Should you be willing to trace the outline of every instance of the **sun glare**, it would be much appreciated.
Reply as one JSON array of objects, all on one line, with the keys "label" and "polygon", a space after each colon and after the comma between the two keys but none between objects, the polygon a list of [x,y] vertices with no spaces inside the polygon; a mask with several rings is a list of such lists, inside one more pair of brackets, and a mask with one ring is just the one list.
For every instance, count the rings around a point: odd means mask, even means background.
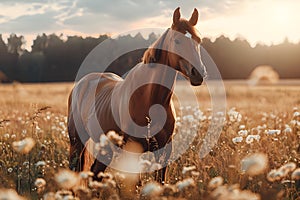
[{"label": "sun glare", "polygon": [[279,0],[259,0],[255,1],[246,1],[237,9],[228,14],[209,19],[202,22],[201,27],[207,35],[217,37],[221,34],[228,36],[232,39],[240,35],[248,40],[253,47],[258,43],[262,43],[268,45],[282,43],[287,37],[290,42],[299,42],[300,27],[297,25],[300,24],[300,16],[298,11],[300,10],[300,1],[286,0],[287,1]]},{"label": "sun glare", "polygon": [[292,14],[293,14],[291,5],[282,3],[276,3],[278,4],[273,4],[273,6],[271,6],[270,15],[271,13],[271,18],[273,19],[273,23],[279,23],[281,25],[289,25],[292,20]]}]

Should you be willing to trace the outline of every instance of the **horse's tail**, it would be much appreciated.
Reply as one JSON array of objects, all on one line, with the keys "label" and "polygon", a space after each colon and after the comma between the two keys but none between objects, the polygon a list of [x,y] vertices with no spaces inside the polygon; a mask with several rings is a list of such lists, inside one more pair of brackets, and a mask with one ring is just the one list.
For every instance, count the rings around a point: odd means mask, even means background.
[{"label": "horse's tail", "polygon": [[71,102],[74,100],[71,98],[76,97],[78,96],[73,96],[75,86],[71,92],[69,96],[68,103],[68,121],[67,123],[70,142],[69,164],[69,168],[74,171],[81,171],[83,170],[84,162],[84,153],[85,145],[89,137],[84,127],[84,124],[80,115],[79,114],[80,112],[76,102]]},{"label": "horse's tail", "polygon": [[91,167],[95,160],[95,143],[91,140],[93,139],[89,139],[86,143],[81,155],[82,166],[82,170],[85,171],[90,171],[91,169]]}]

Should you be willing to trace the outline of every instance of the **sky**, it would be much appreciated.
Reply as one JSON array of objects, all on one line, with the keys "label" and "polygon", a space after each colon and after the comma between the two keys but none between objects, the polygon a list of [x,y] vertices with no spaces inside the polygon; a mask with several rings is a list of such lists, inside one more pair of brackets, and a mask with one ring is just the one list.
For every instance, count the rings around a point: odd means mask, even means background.
[{"label": "sky", "polygon": [[197,27],[202,37],[208,37],[213,40],[220,35],[224,35],[232,39],[239,37],[248,40],[252,46],[258,43],[268,44],[266,45],[281,43],[286,37],[292,42],[300,42],[300,1],[296,0],[183,0],[164,0],[160,1],[156,0],[0,0],[0,33],[2,33],[4,40],[11,33],[25,36],[26,44],[26,48],[30,48],[33,39],[39,34],[45,33],[49,34],[53,33],[67,35],[95,36],[96,37],[100,34],[106,34],[115,35],[124,33],[135,29],[152,28],[169,28],[172,22],[172,14],[177,7],[181,7],[181,15],[185,18],[189,18],[194,8],[198,9],[200,15]]}]

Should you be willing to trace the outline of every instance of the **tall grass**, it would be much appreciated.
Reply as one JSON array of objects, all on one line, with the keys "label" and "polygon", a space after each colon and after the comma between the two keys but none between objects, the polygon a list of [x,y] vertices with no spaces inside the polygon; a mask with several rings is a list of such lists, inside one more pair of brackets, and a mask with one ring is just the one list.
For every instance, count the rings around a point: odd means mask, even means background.
[{"label": "tall grass", "polygon": [[[0,199],[23,199],[132,199],[300,199],[299,175],[300,159],[300,119],[298,97],[292,98],[294,91],[275,89],[276,93],[272,97],[270,93],[264,96],[261,92],[262,88],[247,93],[239,92],[229,88],[229,106],[236,105],[236,108],[228,107],[225,124],[218,142],[206,157],[200,160],[199,155],[201,143],[211,121],[211,112],[203,103],[200,107],[187,106],[181,107],[182,115],[178,115],[175,134],[183,133],[180,141],[193,140],[189,147],[180,158],[170,164],[168,168],[166,185],[157,184],[154,180],[155,174],[146,174],[138,176],[142,179],[136,188],[130,181],[135,182],[137,176],[127,174],[110,169],[104,174],[98,174],[104,178],[102,182],[93,181],[89,172],[75,173],[68,171],[68,154],[69,144],[67,130],[65,104],[50,103],[45,104],[42,98],[36,103],[23,102],[22,99],[11,101],[2,96],[0,100],[5,109],[0,109],[0,143],[1,147],[0,156]],[[284,104],[275,106],[267,105],[265,109],[262,103],[257,110],[252,104],[254,98],[263,99],[268,102],[272,102],[277,95],[288,96],[289,105]],[[31,137],[35,144],[27,152],[22,149],[27,143],[15,143]],[[58,92],[65,96],[58,98],[65,99],[67,88],[56,88],[53,93]],[[27,95],[39,90],[27,87]],[[180,151],[181,145],[176,143],[174,151]],[[42,91],[36,94],[41,98],[45,95]],[[238,92],[242,100],[238,100]],[[202,90],[199,94],[206,95]],[[197,138],[191,138],[194,133]],[[255,93],[261,95],[256,97]],[[33,97],[31,102],[35,102]]]}]

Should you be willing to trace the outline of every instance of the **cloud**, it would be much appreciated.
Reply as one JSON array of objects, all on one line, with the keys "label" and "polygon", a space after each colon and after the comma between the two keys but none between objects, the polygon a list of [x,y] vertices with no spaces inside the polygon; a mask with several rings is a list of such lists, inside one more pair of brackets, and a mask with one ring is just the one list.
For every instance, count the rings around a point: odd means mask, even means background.
[{"label": "cloud", "polygon": [[200,12],[201,20],[205,20],[208,18],[212,18],[224,12],[226,2],[238,2],[233,0],[220,0],[216,1],[206,0],[196,1],[190,0],[178,2],[171,0],[116,0],[112,1],[102,0],[62,0],[58,1],[48,0],[1,0],[0,5],[1,8],[0,27],[1,32],[7,35],[13,32],[24,35],[32,38],[34,34],[49,33],[57,33],[66,32],[66,34],[75,33],[86,35],[88,34],[93,35],[107,33],[121,33],[134,29],[150,27],[168,27],[172,22],[172,12],[180,5],[181,11],[183,17],[189,18],[195,6]]},{"label": "cloud", "polygon": [[[272,36],[272,40],[279,35],[291,35],[291,38],[299,38],[299,32],[298,28],[291,29],[293,24],[299,24],[298,15],[300,4],[292,0],[281,1],[263,0],[187,0],[183,1],[165,0],[116,0],[112,1],[104,0],[62,0],[58,1],[48,0],[0,0],[1,11],[0,20],[0,29],[2,34],[9,34],[13,32],[25,35],[35,35],[43,33],[62,33],[69,34],[76,33],[84,35],[93,35],[107,33],[123,33],[132,29],[162,27],[166,28],[171,25],[173,11],[179,6],[181,10],[182,17],[189,18],[194,8],[197,8],[200,13],[200,19],[197,27],[204,36],[209,36],[216,37],[223,33],[232,38],[237,35],[241,34],[254,41],[257,38],[264,36],[261,40],[266,40]],[[289,7],[296,7],[287,13],[285,18],[292,18],[289,23],[285,23],[284,19],[281,14],[276,21],[282,23],[269,23],[275,15],[271,13],[269,17],[265,12],[276,4],[285,5]],[[269,33],[272,28],[272,34]]]},{"label": "cloud", "polygon": [[[75,1],[71,0],[54,1],[30,0],[2,0],[0,4],[4,11],[0,14],[4,15],[0,20],[0,26],[2,31],[26,33],[35,31],[42,32],[48,32],[49,30],[68,29],[82,30],[84,32],[92,32],[96,31],[109,32],[113,32],[128,28],[138,24],[141,26],[143,21],[157,25],[163,25],[170,24],[173,10],[180,5],[183,16],[189,17],[195,7],[199,9],[202,20],[213,17],[214,14],[221,14],[225,8],[224,5],[232,5],[237,4],[238,0],[229,0],[209,1],[211,0],[177,2],[172,0],[157,1],[149,0],[116,0],[112,1],[102,0],[79,0]],[[151,26],[152,24],[148,24],[145,26]]]},{"label": "cloud", "polygon": [[15,19],[5,22],[0,25],[2,31],[7,33],[11,33],[15,32],[20,33],[38,33],[49,30],[55,31],[53,30],[59,30],[60,26],[57,26],[56,21],[54,17],[56,13],[54,12],[46,12],[48,13],[32,15],[27,15],[21,16]]}]

